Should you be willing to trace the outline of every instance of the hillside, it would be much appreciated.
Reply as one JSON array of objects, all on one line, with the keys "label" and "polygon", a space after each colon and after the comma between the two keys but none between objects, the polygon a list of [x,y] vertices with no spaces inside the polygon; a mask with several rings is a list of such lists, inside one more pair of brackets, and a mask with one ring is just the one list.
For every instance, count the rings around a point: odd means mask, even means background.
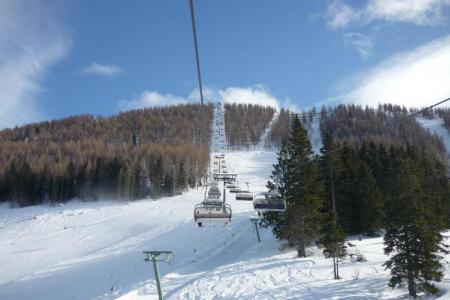
[{"label": "hillside", "polygon": [[[436,158],[445,162],[450,148],[445,147],[445,130],[438,132],[431,130],[418,118],[403,119],[410,113],[419,110],[386,104],[374,108],[355,105],[339,105],[335,107],[323,107],[319,112],[314,108],[298,115],[309,133],[310,139],[317,155],[322,143],[322,138],[328,132],[339,143],[346,142],[351,144],[360,145],[365,142],[372,142],[383,145],[388,148],[392,145],[405,146],[414,145],[425,151],[427,156]],[[293,113],[283,109],[272,125],[266,140],[268,146],[276,149],[280,147],[281,143],[287,139],[289,128]],[[443,126],[450,130],[450,125],[445,124],[444,118],[447,113],[446,109],[434,112],[433,117],[427,116],[428,120],[441,117]]]},{"label": "hillside", "polygon": [[228,146],[232,149],[238,150],[239,149],[244,149],[255,148],[260,141],[262,136],[268,127],[271,121],[274,117],[275,109],[269,106],[264,106],[249,104],[243,104],[227,103],[224,105],[225,111],[225,129]]},{"label": "hillside", "polygon": [[[15,206],[23,206],[48,202],[66,201],[73,198],[92,200],[101,198],[131,200],[174,195],[201,184],[206,173],[211,142],[211,128],[213,105],[209,105],[202,109],[199,105],[190,104],[132,111],[106,118],[87,115],[75,116],[60,120],[38,123],[0,131],[0,201],[9,201]],[[300,115],[302,122],[308,131],[315,153],[319,153],[324,133],[330,133],[338,143],[346,142],[357,145],[368,141],[388,147],[392,145],[416,145],[428,155],[446,162],[448,149],[444,143],[449,126],[448,110],[435,110],[418,119],[411,118],[405,121],[398,128],[398,121],[411,111],[398,106],[384,105],[376,109],[352,105],[341,105],[336,107],[323,108],[320,112],[313,109]],[[256,105],[224,104],[224,123],[226,136],[219,140],[221,149],[270,149],[276,152],[287,138],[293,113],[286,109],[276,112],[273,108]],[[425,120],[440,120],[440,130],[427,130],[430,123]]]},{"label": "hillside", "polygon": [[175,194],[200,184],[206,173],[208,164],[212,114],[213,106],[185,105],[136,110],[105,118],[85,115],[47,122],[38,123],[0,131],[0,201],[11,201],[12,205],[21,206],[46,202],[60,202],[76,198],[91,200],[102,198],[119,199],[126,201],[150,196],[154,198]]}]

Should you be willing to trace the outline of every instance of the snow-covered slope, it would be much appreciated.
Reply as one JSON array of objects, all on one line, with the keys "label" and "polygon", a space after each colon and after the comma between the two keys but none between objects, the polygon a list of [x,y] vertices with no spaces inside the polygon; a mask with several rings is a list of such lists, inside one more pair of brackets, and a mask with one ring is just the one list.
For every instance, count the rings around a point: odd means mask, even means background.
[{"label": "snow-covered slope", "polygon": [[[230,228],[220,227],[197,227],[193,219],[193,206],[203,199],[203,189],[189,191],[183,195],[155,201],[145,200],[129,203],[99,202],[93,203],[71,202],[61,206],[51,207],[43,205],[12,210],[3,204],[0,209],[0,283],[0,299],[81,299],[127,297],[155,295],[152,266],[143,261],[142,251],[152,249],[166,249],[174,251],[175,255],[171,265],[161,264],[164,291],[177,298],[189,285],[209,272],[237,261],[249,251],[258,251],[255,234],[248,217],[255,214],[251,202],[240,202],[233,200],[235,195],[227,194],[227,198],[233,209],[233,220]],[[251,182],[250,187],[253,191],[264,191],[265,180],[270,174],[275,155],[270,152],[243,152],[226,155],[229,171],[240,172],[240,182]],[[277,244],[270,235],[265,234],[275,249]]]},{"label": "snow-covered slope", "polygon": [[444,127],[443,120],[438,117],[433,118],[435,119],[430,119],[419,117],[415,119],[425,128],[436,134],[441,137],[444,142],[446,148],[448,153],[450,154],[450,135],[448,130]]},{"label": "snow-covered slope", "polygon": [[[171,264],[160,263],[163,291],[167,299],[372,299],[384,298],[391,299],[405,294],[406,290],[392,290],[387,287],[388,274],[381,265],[385,260],[381,238],[351,240],[355,247],[349,247],[349,251],[362,253],[369,261],[361,263],[347,257],[341,265],[341,281],[332,280],[332,264],[330,259],[325,259],[318,248],[310,248],[311,256],[305,259],[298,259],[293,249],[279,250],[280,245],[269,229],[261,229],[262,243],[258,244],[253,226],[248,218],[255,215],[251,202],[235,201],[233,194],[227,194],[227,198],[233,209],[233,218],[230,227],[196,227],[193,218],[193,206],[202,199],[203,189],[197,189],[179,196],[155,201],[145,200],[129,203],[100,202],[92,203],[72,202],[61,206],[51,207],[43,205],[12,210],[5,205],[0,206],[0,299],[156,299],[156,293],[152,265],[143,260],[142,250],[163,249],[174,251],[175,255]],[[256,151],[227,153],[226,158],[230,171],[238,173],[240,182],[251,182],[250,187],[253,191],[263,191],[265,182],[271,171],[271,165],[275,160],[275,153]],[[448,270],[444,282],[450,281]]]},{"label": "snow-covered slope", "polygon": [[309,137],[313,150],[315,154],[320,154],[320,150],[322,147],[322,139],[320,127],[320,115],[315,115],[312,121],[309,125],[307,129]]}]

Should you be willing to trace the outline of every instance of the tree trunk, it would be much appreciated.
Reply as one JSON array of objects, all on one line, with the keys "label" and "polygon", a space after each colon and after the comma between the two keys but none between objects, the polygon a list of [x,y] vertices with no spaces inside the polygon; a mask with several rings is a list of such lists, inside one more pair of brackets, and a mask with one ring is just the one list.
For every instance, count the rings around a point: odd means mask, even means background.
[{"label": "tree trunk", "polygon": [[332,257],[333,259],[333,265],[334,279],[337,279],[336,267],[336,263],[335,256],[334,253]]},{"label": "tree trunk", "polygon": [[417,296],[416,286],[414,280],[413,276],[411,271],[408,271],[408,287],[409,295],[413,297],[414,298],[418,297]]},{"label": "tree trunk", "polygon": [[306,257],[306,254],[304,242],[302,238],[299,238],[298,244],[297,247],[298,257]]},{"label": "tree trunk", "polygon": [[338,265],[339,261],[339,257],[337,255],[336,258],[336,263],[335,261],[336,269],[336,275],[335,279],[340,279],[339,274],[339,269]]}]

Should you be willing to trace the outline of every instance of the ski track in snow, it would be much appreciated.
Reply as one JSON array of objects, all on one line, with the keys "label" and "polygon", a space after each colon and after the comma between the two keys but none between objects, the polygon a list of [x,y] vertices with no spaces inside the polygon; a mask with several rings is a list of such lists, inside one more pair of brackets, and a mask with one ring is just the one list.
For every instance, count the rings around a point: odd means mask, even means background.
[{"label": "ski track in snow", "polygon": [[[387,299],[405,299],[406,289],[394,290],[387,287],[389,274],[382,266],[387,257],[383,254],[382,238],[369,238],[359,241],[353,237],[348,238],[355,245],[348,250],[358,250],[367,257],[367,262],[359,262],[346,258],[340,265],[341,280],[333,280],[332,261],[324,257],[320,249],[314,247],[310,248],[311,255],[306,258],[297,258],[295,249],[280,250],[280,244],[272,234],[270,228],[260,228],[262,242],[258,245],[254,227],[249,221],[249,217],[256,215],[251,202],[234,200],[234,195],[227,193],[226,197],[233,210],[231,227],[197,227],[193,219],[193,206],[203,199],[204,189],[195,189],[174,197],[160,199],[156,201],[149,199],[127,203],[110,201],[86,202],[72,201],[64,205],[51,207],[44,205],[13,209],[4,204],[0,206],[0,299],[157,299],[157,295],[152,266],[150,262],[144,262],[142,251],[154,249],[175,251],[172,263],[160,262],[163,292],[166,299]],[[255,192],[264,191],[266,182],[270,175],[277,156],[269,151],[224,152],[229,172],[236,172],[241,186],[245,187],[245,182],[250,182],[250,189]],[[450,270],[446,262],[445,277],[438,286],[447,290],[450,284]],[[447,293],[440,298],[447,299]]]},{"label": "ski track in snow", "polygon": [[315,115],[317,116],[314,116],[312,121],[309,125],[307,129],[312,148],[315,154],[320,154],[320,150],[323,145],[322,144],[322,139],[320,125],[320,115]]},{"label": "ski track in snow", "polygon": [[267,127],[264,131],[257,146],[256,147],[257,150],[266,150],[269,148],[267,144],[267,138],[273,124],[278,118],[279,116],[279,112],[277,111],[276,110],[272,118]]}]

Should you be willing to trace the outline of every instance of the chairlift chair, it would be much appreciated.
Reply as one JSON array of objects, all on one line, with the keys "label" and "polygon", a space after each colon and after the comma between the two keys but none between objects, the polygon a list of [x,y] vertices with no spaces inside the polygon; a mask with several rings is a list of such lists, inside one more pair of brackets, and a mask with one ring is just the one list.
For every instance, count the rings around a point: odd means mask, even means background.
[{"label": "chairlift chair", "polygon": [[236,194],[235,199],[238,200],[249,201],[253,201],[253,196],[251,192],[247,191],[241,191],[241,192]]},{"label": "chairlift chair", "polygon": [[223,173],[219,173],[213,174],[213,179],[216,181],[225,181],[232,182],[236,181],[236,179],[237,175],[235,174],[230,173],[226,173],[222,172]]},{"label": "chairlift chair", "polygon": [[224,222],[226,226],[231,221],[232,213],[231,206],[221,201],[210,201],[206,200],[206,201],[196,205],[194,209],[194,218],[199,227],[202,227],[204,223],[208,222],[213,223],[219,222],[220,223]]},{"label": "chairlift chair", "polygon": [[231,193],[237,193],[241,192],[241,189],[238,187],[234,188],[230,188],[229,191]]},{"label": "chairlift chair", "polygon": [[283,211],[286,209],[285,205],[285,201],[279,195],[275,193],[261,193],[255,195],[253,201],[255,211],[256,209],[258,212],[273,211]]}]

